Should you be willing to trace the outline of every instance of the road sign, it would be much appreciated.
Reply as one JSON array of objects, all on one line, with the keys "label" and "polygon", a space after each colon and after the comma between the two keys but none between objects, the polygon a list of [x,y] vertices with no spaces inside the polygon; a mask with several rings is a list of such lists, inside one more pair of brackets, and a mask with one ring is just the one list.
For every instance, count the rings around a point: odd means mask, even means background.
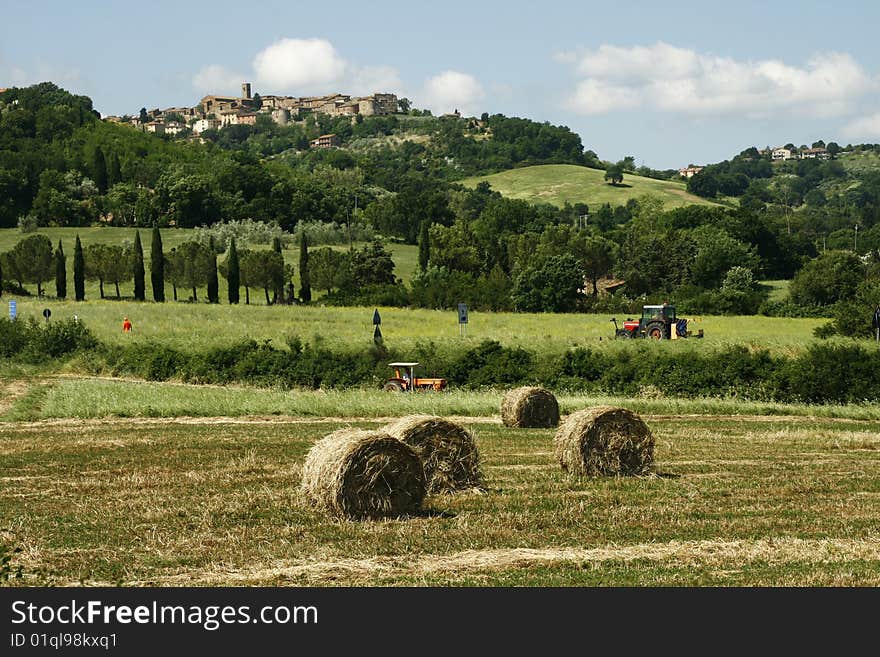
[{"label": "road sign", "polygon": [[466,304],[460,303],[458,306],[459,320],[459,324],[468,324],[468,309]]},{"label": "road sign", "polygon": [[51,314],[51,310],[47,308],[43,310],[42,314],[47,321],[50,318]]},{"label": "road sign", "polygon": [[381,318],[377,308],[376,310],[375,308],[372,321],[373,325],[377,326],[381,324]]},{"label": "road sign", "polygon": [[15,320],[17,316],[17,304],[16,300],[9,300],[9,316],[10,320]]}]

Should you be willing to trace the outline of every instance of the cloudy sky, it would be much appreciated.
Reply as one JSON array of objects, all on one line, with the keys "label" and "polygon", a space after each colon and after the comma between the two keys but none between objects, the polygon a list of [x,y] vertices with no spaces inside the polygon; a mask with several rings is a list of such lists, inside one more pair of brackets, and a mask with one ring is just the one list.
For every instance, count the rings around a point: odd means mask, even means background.
[{"label": "cloudy sky", "polygon": [[194,105],[204,93],[238,93],[245,79],[261,94],[307,95],[339,91],[348,93],[395,92],[436,113],[458,109],[468,114],[497,113],[568,125],[604,160],[633,155],[638,163],[661,169],[717,161],[748,147],[817,141],[880,142],[880,3],[873,1],[780,1],[624,2],[459,2],[311,1],[181,3],[158,0],[148,3],[62,2],[4,3],[0,35],[0,87],[50,80],[74,92],[89,95],[103,114],[135,113],[141,108]]}]

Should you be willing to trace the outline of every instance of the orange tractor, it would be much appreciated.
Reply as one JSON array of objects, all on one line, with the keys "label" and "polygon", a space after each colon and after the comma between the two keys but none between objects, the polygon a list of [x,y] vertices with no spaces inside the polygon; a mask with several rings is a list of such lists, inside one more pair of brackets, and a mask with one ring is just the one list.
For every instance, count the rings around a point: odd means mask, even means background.
[{"label": "orange tractor", "polygon": [[383,389],[387,391],[403,392],[419,390],[423,391],[427,390],[440,391],[446,389],[447,383],[446,378],[418,378],[414,376],[414,371],[415,367],[419,366],[419,362],[393,362],[388,365],[394,369],[394,376],[388,379]]}]

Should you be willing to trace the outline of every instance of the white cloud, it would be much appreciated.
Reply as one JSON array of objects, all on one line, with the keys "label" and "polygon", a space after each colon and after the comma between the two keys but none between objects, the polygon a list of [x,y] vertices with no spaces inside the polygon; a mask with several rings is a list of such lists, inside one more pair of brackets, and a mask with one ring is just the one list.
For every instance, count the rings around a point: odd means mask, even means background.
[{"label": "white cloud", "polygon": [[880,112],[874,114],[856,119],[847,124],[842,130],[843,136],[854,140],[863,139],[867,140],[880,139]]},{"label": "white cloud", "polygon": [[284,38],[269,46],[257,54],[253,62],[253,66],[257,82],[276,93],[311,91],[325,91],[328,85],[339,84],[345,75],[348,65],[330,42],[322,39],[296,39]]},{"label": "white cloud", "polygon": [[389,66],[368,66],[359,68],[349,67],[350,70],[346,87],[352,93],[356,95],[366,95],[377,92],[395,92],[402,95],[403,85],[397,70]]},{"label": "white cloud", "polygon": [[427,80],[422,91],[417,100],[417,104],[431,109],[434,113],[447,113],[457,109],[464,114],[475,115],[481,110],[480,103],[485,96],[485,91],[477,79],[468,74],[455,71],[445,71]]},{"label": "white cloud", "polygon": [[852,111],[856,101],[877,86],[859,64],[849,54],[832,52],[814,55],[801,67],[789,65],[779,60],[744,61],[704,54],[659,42],[651,46],[622,47],[605,44],[594,50],[561,53],[556,56],[557,61],[572,66],[580,79],[566,105],[574,111],[585,114],[599,114],[621,109],[647,108],[703,116],[712,116],[736,114],[755,117],[786,111],[805,116],[823,117],[836,116]]},{"label": "white cloud", "polygon": [[217,94],[219,95],[228,94],[237,96],[240,92],[240,84],[247,79],[242,74],[230,71],[219,65],[209,65],[202,68],[192,79],[193,86],[199,91],[208,94]]}]

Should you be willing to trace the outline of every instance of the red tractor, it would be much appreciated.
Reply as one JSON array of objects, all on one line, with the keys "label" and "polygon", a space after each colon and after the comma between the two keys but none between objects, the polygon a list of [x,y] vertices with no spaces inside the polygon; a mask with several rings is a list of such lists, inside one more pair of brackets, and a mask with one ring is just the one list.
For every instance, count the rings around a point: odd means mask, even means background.
[{"label": "red tractor", "polygon": [[623,323],[622,328],[618,326],[616,318],[612,318],[615,328],[615,337],[624,339],[641,338],[645,337],[657,340],[693,337],[704,338],[703,329],[694,332],[688,330],[688,319],[677,319],[675,306],[667,304],[661,305],[644,305],[641,319],[628,318]]}]

